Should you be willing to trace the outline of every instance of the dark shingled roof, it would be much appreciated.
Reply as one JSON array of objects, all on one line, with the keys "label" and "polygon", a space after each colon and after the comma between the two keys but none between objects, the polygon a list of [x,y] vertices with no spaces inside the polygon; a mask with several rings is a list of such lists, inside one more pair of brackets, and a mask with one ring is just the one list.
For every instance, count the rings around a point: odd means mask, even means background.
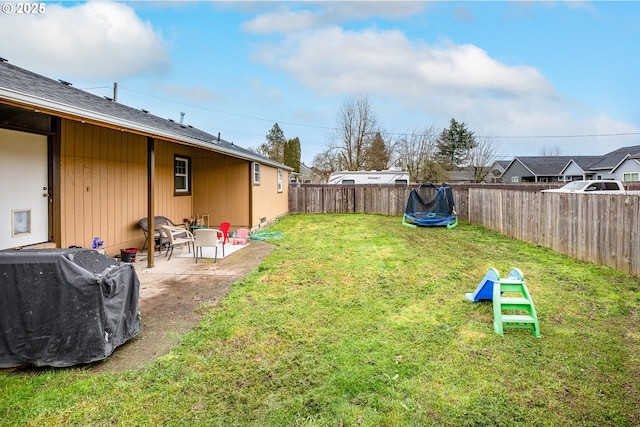
[{"label": "dark shingled roof", "polygon": [[640,146],[635,146],[623,147],[604,155],[599,158],[599,160],[590,166],[590,169],[595,170],[601,170],[603,169],[610,170],[614,168],[623,160],[629,155],[634,156],[640,154]]},{"label": "dark shingled roof", "polygon": [[547,176],[560,174],[560,173],[564,168],[573,158],[568,156],[535,156],[533,157],[517,157],[513,160],[518,160],[534,174],[537,175],[547,175]]},{"label": "dark shingled roof", "polygon": [[613,169],[623,160],[629,155],[640,155],[640,146],[622,147],[621,148],[601,156],[534,156],[530,157],[526,156],[515,157],[512,162],[517,160],[532,172],[535,176],[544,176],[561,175],[572,159],[584,172],[599,170],[605,170],[609,171]]},{"label": "dark shingled roof", "polygon": [[199,142],[201,146],[214,150],[236,155],[242,158],[261,162],[288,169],[289,167],[259,155],[251,151],[190,126],[158,117],[146,112],[73,87],[66,82],[54,80],[15,66],[7,62],[0,61],[0,100],[4,95],[4,89],[24,98],[34,106],[41,104],[46,105],[59,112],[64,111],[80,117],[92,118],[98,116],[97,120],[104,119],[104,123],[116,124],[128,129],[144,128],[151,133],[155,132],[161,136],[167,136],[186,143]]}]

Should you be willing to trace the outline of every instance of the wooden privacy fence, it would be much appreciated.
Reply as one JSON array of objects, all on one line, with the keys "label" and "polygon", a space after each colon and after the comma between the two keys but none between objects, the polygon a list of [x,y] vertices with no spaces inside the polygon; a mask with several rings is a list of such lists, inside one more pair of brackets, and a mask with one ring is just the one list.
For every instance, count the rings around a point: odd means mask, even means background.
[{"label": "wooden privacy fence", "polygon": [[610,195],[547,193],[475,188],[470,188],[469,193],[469,221],[499,232],[513,238],[549,248],[574,258],[585,261],[607,266],[626,273],[640,276],[640,195]]},{"label": "wooden privacy fence", "polygon": [[[539,193],[539,187],[530,185],[522,186],[452,185],[458,218],[496,231],[513,238],[549,248],[573,258],[605,266],[640,277],[640,195],[611,195],[547,193]],[[373,185],[306,185],[289,187],[289,213],[365,213],[395,215],[403,215],[409,193],[415,186]]]},{"label": "wooden privacy fence", "polygon": [[395,215],[403,215],[409,193],[413,187],[389,185],[306,185],[289,187],[289,213],[365,213]]}]

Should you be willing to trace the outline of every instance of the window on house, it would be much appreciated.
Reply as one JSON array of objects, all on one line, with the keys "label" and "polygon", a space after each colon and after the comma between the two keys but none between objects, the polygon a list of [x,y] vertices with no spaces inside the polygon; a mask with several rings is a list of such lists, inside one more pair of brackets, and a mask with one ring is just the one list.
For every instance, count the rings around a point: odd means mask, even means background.
[{"label": "window on house", "polygon": [[253,181],[254,185],[259,185],[260,183],[260,163],[254,162],[253,165]]},{"label": "window on house", "polygon": [[277,172],[277,190],[279,193],[283,191],[282,174],[283,176],[282,169],[278,169]]},{"label": "window on house", "polygon": [[182,195],[187,194],[191,194],[190,181],[190,160],[188,157],[174,156],[174,181],[175,193]]},{"label": "window on house", "polygon": [[519,181],[519,177],[515,176],[513,177],[511,177],[511,182],[514,183],[518,183]]},{"label": "window on house", "polygon": [[624,173],[623,176],[623,182],[631,182],[640,181],[640,173],[636,172],[632,172],[634,173]]}]

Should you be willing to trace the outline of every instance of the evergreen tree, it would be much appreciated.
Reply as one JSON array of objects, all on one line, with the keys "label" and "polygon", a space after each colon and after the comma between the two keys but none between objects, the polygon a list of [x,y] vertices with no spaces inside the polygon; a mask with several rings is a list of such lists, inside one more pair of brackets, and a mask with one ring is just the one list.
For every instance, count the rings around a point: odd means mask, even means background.
[{"label": "evergreen tree", "polygon": [[366,168],[369,170],[383,170],[387,169],[391,156],[388,148],[384,140],[378,131],[373,138],[370,144],[367,148],[366,157]]},{"label": "evergreen tree", "polygon": [[269,158],[284,164],[284,147],[286,140],[284,133],[277,123],[275,123],[271,130],[266,134],[266,138],[267,142],[261,145],[259,151],[265,154]]},{"label": "evergreen tree", "polygon": [[300,165],[301,151],[299,138],[295,136],[295,138],[287,140],[284,146],[284,164],[293,168],[294,172],[300,173]]},{"label": "evergreen tree", "polygon": [[474,133],[468,130],[465,124],[458,122],[452,117],[449,127],[444,129],[437,140],[438,156],[445,168],[451,168],[463,166],[468,159],[469,153],[477,144]]}]

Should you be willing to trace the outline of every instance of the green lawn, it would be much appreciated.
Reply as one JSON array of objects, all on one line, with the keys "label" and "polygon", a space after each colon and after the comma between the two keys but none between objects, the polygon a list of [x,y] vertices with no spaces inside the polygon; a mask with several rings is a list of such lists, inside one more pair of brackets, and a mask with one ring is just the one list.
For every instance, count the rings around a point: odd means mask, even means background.
[{"label": "green lawn", "polygon": [[[530,426],[640,426],[640,338],[639,329],[640,283],[637,278],[582,262],[464,223],[452,230],[440,228],[410,228],[402,226],[400,217],[352,214],[348,215],[288,215],[269,229],[284,232],[284,238],[274,242],[278,247],[252,275],[237,283],[220,307],[203,307],[205,319],[168,354],[136,372],[97,374],[82,368],[58,369],[0,374],[0,424],[22,426],[70,425],[127,426],[338,426],[342,421],[345,426]],[[539,315],[542,338],[535,338],[529,331],[507,329],[503,338],[492,331],[492,303],[472,303],[464,299],[465,292],[472,292],[491,266],[506,275],[513,266],[522,269]]]}]

